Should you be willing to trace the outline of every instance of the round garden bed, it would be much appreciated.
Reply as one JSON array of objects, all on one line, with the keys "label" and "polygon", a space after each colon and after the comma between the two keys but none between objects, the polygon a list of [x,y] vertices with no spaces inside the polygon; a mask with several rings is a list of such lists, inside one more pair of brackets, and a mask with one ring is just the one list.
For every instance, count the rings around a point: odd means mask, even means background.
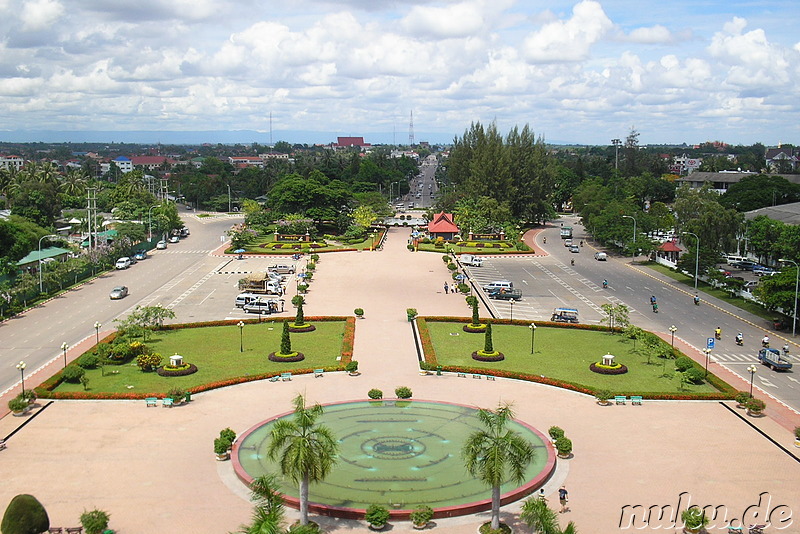
[{"label": "round garden bed", "polygon": [[280,355],[275,352],[271,352],[268,357],[270,361],[281,363],[279,362],[298,362],[304,360],[305,357],[303,353],[299,352],[294,353],[290,355],[284,356]]},{"label": "round garden bed", "polygon": [[168,365],[159,367],[156,371],[159,376],[167,377],[184,376],[190,375],[197,372],[199,370],[195,364],[187,363],[186,364],[173,367]]},{"label": "round garden bed", "polygon": [[313,332],[311,331],[317,330],[315,326],[309,323],[306,323],[300,326],[297,326],[292,323],[290,323],[288,327],[289,332],[294,333]]},{"label": "round garden bed", "polygon": [[486,324],[476,325],[468,324],[463,326],[463,331],[469,333],[485,333],[486,329]]},{"label": "round garden bed", "polygon": [[485,351],[476,351],[472,353],[472,358],[478,361],[487,362],[496,362],[504,360],[504,354],[500,352],[488,353],[483,352]]},{"label": "round garden bed", "polygon": [[612,366],[605,365],[598,363],[592,363],[589,367],[591,371],[599,374],[612,375],[619,375],[624,374],[628,372],[628,368],[622,364],[616,364]]}]

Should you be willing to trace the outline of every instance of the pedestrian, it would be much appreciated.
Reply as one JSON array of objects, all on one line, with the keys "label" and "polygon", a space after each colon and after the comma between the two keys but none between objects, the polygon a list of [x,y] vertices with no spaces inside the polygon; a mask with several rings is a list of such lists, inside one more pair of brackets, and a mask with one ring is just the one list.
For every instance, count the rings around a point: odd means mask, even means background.
[{"label": "pedestrian", "polygon": [[446,281],[444,284],[444,290],[445,294],[448,294],[449,292],[449,287]]},{"label": "pedestrian", "polygon": [[547,503],[547,499],[545,495],[545,491],[544,488],[541,488],[539,492],[538,497],[539,500],[544,502]]},{"label": "pedestrian", "polygon": [[567,505],[568,501],[568,492],[565,487],[566,486],[562,486],[558,491],[559,497],[559,501],[561,505],[561,509],[558,513],[564,513],[570,510]]}]

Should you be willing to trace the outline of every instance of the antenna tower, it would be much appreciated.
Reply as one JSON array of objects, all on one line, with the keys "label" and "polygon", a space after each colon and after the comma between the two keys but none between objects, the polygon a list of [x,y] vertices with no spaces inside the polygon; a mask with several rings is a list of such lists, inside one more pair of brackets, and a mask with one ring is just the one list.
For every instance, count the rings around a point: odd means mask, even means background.
[{"label": "antenna tower", "polygon": [[270,146],[274,146],[273,143],[273,138],[272,119],[272,112],[270,112],[269,117],[270,135],[269,140]]},{"label": "antenna tower", "polygon": [[413,111],[412,109],[410,113],[409,130],[409,146],[413,146],[414,144],[414,138],[413,117]]}]

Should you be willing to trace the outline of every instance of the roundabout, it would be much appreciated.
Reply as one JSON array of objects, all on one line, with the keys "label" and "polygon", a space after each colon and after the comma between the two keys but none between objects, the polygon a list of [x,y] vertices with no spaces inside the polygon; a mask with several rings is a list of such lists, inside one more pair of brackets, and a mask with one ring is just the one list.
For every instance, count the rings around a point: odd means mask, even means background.
[{"label": "roundabout", "polygon": [[[475,408],[450,403],[421,401],[361,401],[326,405],[320,422],[330,428],[339,441],[340,451],[338,463],[324,481],[310,486],[310,510],[323,515],[347,518],[359,518],[370,504],[380,504],[390,509],[394,518],[406,517],[416,505],[426,504],[435,509],[438,518],[470,514],[490,508],[487,487],[467,474],[461,455],[461,448],[468,435],[481,428]],[[279,472],[277,464],[266,455],[272,424],[286,414],[257,424],[244,433],[233,447],[234,468],[239,479],[247,484],[260,475]],[[509,426],[534,445],[536,453],[526,473],[526,483],[520,486],[506,482],[501,489],[504,503],[517,500],[533,492],[547,480],[555,469],[555,454],[548,440],[536,429],[518,420]],[[296,484],[279,476],[281,488],[290,506],[298,507]]]}]

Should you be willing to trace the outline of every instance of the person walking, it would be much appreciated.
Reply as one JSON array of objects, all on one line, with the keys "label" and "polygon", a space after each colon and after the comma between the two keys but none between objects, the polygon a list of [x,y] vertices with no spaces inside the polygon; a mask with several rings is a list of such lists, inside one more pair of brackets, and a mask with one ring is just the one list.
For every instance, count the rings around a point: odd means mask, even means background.
[{"label": "person walking", "polygon": [[558,491],[559,497],[559,501],[561,505],[561,509],[558,513],[564,513],[569,511],[568,502],[568,492],[565,486],[561,486],[561,487]]},{"label": "person walking", "polygon": [[446,281],[444,284],[444,290],[445,294],[448,294],[449,292],[449,287]]}]

